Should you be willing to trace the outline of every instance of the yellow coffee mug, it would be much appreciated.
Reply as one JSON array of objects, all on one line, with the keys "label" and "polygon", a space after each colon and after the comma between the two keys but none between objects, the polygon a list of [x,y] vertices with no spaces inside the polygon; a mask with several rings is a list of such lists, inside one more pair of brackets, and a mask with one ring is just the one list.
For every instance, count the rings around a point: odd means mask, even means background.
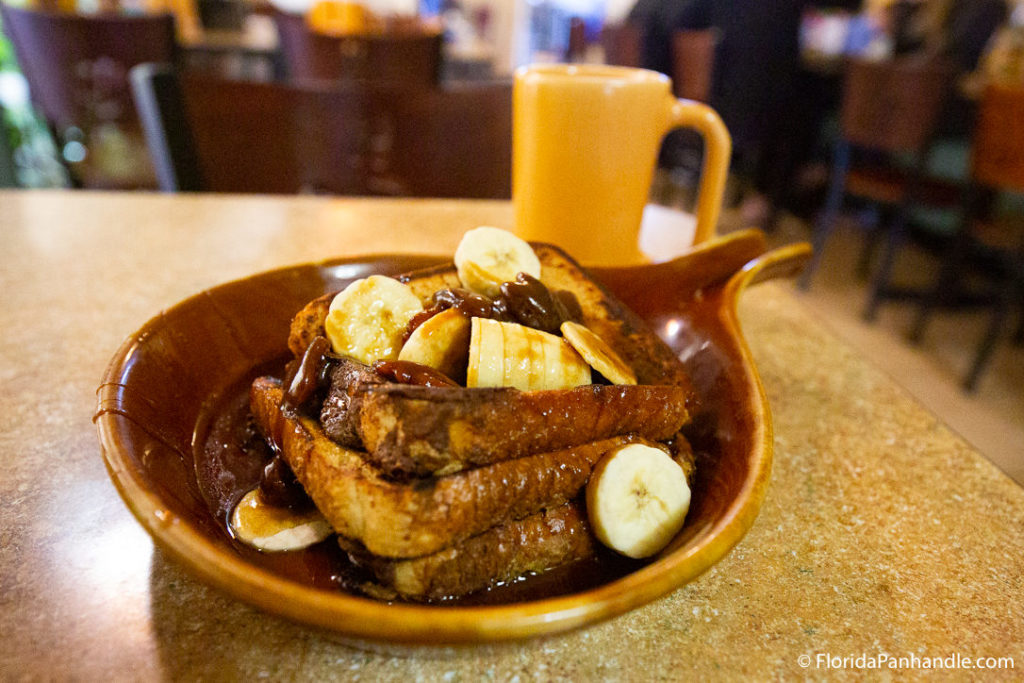
[{"label": "yellow coffee mug", "polygon": [[513,191],[516,233],[528,240],[556,243],[587,265],[608,265],[635,263],[647,260],[638,247],[640,223],[647,202],[660,144],[666,133],[676,127],[694,128],[705,140],[704,163],[697,205],[695,242],[699,242],[715,234],[731,153],[731,137],[716,112],[704,104],[672,97],[669,78],[654,71],[614,66],[553,64],[525,66],[515,72],[513,106]]}]

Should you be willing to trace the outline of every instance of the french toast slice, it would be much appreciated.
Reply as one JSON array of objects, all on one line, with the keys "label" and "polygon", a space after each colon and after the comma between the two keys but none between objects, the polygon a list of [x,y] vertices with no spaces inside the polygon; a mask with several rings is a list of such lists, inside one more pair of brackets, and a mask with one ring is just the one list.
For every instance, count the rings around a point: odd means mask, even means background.
[{"label": "french toast slice", "polygon": [[497,525],[524,518],[539,511],[559,507],[576,496],[585,485],[594,466],[608,450],[630,443],[652,443],[635,435],[616,436],[557,451],[536,454],[444,476],[401,482],[389,480],[367,459],[366,453],[341,446],[327,437],[317,419],[280,409],[283,391],[279,382],[270,378],[257,378],[250,388],[250,406],[258,427],[277,447],[312,501],[339,535],[363,545],[369,553],[386,558],[416,558],[450,548]]},{"label": "french toast slice", "polygon": [[379,585],[363,588],[388,598],[391,592],[404,599],[439,599],[467,594],[530,572],[540,573],[565,564],[591,557],[595,551],[595,543],[582,506],[574,500],[559,507],[540,511],[522,519],[501,524],[451,547],[423,557],[408,559],[387,559],[367,553],[358,543],[339,537],[339,543],[356,565],[371,572]]},{"label": "french toast slice", "polygon": [[[438,388],[393,384],[373,384],[357,392],[359,419],[357,430],[370,457],[379,468],[393,478],[454,472],[631,433],[656,442],[675,436],[687,419],[685,388],[672,386],[586,385],[567,390],[521,391],[511,388]],[[332,415],[320,415],[327,433],[333,432]]]},{"label": "french toast slice", "polygon": [[[344,378],[334,382],[321,416],[326,432],[349,446],[364,446],[368,458],[390,477],[401,478],[449,473],[545,451],[562,449],[629,432],[658,442],[675,434],[688,420],[696,399],[690,380],[678,357],[645,323],[586,273],[573,259],[553,245],[532,244],[541,265],[541,281],[552,291],[570,292],[579,303],[584,324],[610,346],[636,373],[638,385],[593,385],[569,390],[526,392],[511,389],[431,388],[376,382],[359,383],[349,371],[338,373]],[[293,319],[289,337],[289,349],[299,357],[317,335],[324,335],[324,323],[333,293],[312,301]],[[443,264],[399,277],[426,303],[437,290],[460,285],[453,264]]]}]

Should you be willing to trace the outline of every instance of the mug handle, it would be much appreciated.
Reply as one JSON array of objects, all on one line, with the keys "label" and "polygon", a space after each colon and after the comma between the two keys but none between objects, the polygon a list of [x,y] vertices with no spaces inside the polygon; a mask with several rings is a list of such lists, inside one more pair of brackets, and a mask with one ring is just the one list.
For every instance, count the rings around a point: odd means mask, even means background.
[{"label": "mug handle", "polygon": [[669,116],[669,130],[680,127],[691,128],[701,134],[705,144],[704,156],[697,202],[694,243],[699,244],[713,236],[719,219],[724,191],[728,174],[732,144],[730,134],[716,111],[703,103],[684,99],[673,99]]}]

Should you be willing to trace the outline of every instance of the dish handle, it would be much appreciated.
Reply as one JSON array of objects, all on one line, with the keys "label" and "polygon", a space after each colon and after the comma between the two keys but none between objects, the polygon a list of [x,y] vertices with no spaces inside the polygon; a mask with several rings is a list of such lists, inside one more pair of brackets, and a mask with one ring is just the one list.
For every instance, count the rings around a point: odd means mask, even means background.
[{"label": "dish handle", "polygon": [[804,241],[783,246],[765,253],[751,260],[732,276],[726,286],[726,298],[735,302],[746,288],[765,281],[796,276],[808,262],[813,252],[812,246]]}]

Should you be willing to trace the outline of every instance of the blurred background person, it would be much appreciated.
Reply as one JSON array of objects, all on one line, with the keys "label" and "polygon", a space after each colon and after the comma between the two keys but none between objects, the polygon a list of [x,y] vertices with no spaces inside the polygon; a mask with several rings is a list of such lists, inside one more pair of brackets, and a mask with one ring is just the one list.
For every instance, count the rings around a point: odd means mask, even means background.
[{"label": "blurred background person", "polygon": [[681,7],[673,24],[673,30],[693,30],[714,29],[718,35],[709,102],[720,114],[732,134],[736,152],[735,161],[738,174],[748,185],[742,212],[746,222],[767,227],[774,219],[772,207],[776,204],[795,162],[793,145],[795,132],[789,125],[800,63],[799,31],[806,0],[690,0]]},{"label": "blurred background person", "polygon": [[[788,123],[795,93],[800,60],[799,38],[802,13],[808,2],[803,0],[638,0],[629,16],[629,20],[641,27],[642,66],[668,73],[672,71],[671,36],[675,31],[713,29],[717,35],[709,103],[721,115],[734,140],[734,170],[747,189],[743,210],[745,220],[766,227],[772,220],[772,198],[778,196],[795,162],[792,127]],[[693,144],[676,138],[677,144]]]},{"label": "blurred background person", "polygon": [[626,17],[626,22],[639,28],[641,33],[640,59],[642,67],[670,75],[672,70],[671,35],[680,14],[690,0],[637,0]]}]

